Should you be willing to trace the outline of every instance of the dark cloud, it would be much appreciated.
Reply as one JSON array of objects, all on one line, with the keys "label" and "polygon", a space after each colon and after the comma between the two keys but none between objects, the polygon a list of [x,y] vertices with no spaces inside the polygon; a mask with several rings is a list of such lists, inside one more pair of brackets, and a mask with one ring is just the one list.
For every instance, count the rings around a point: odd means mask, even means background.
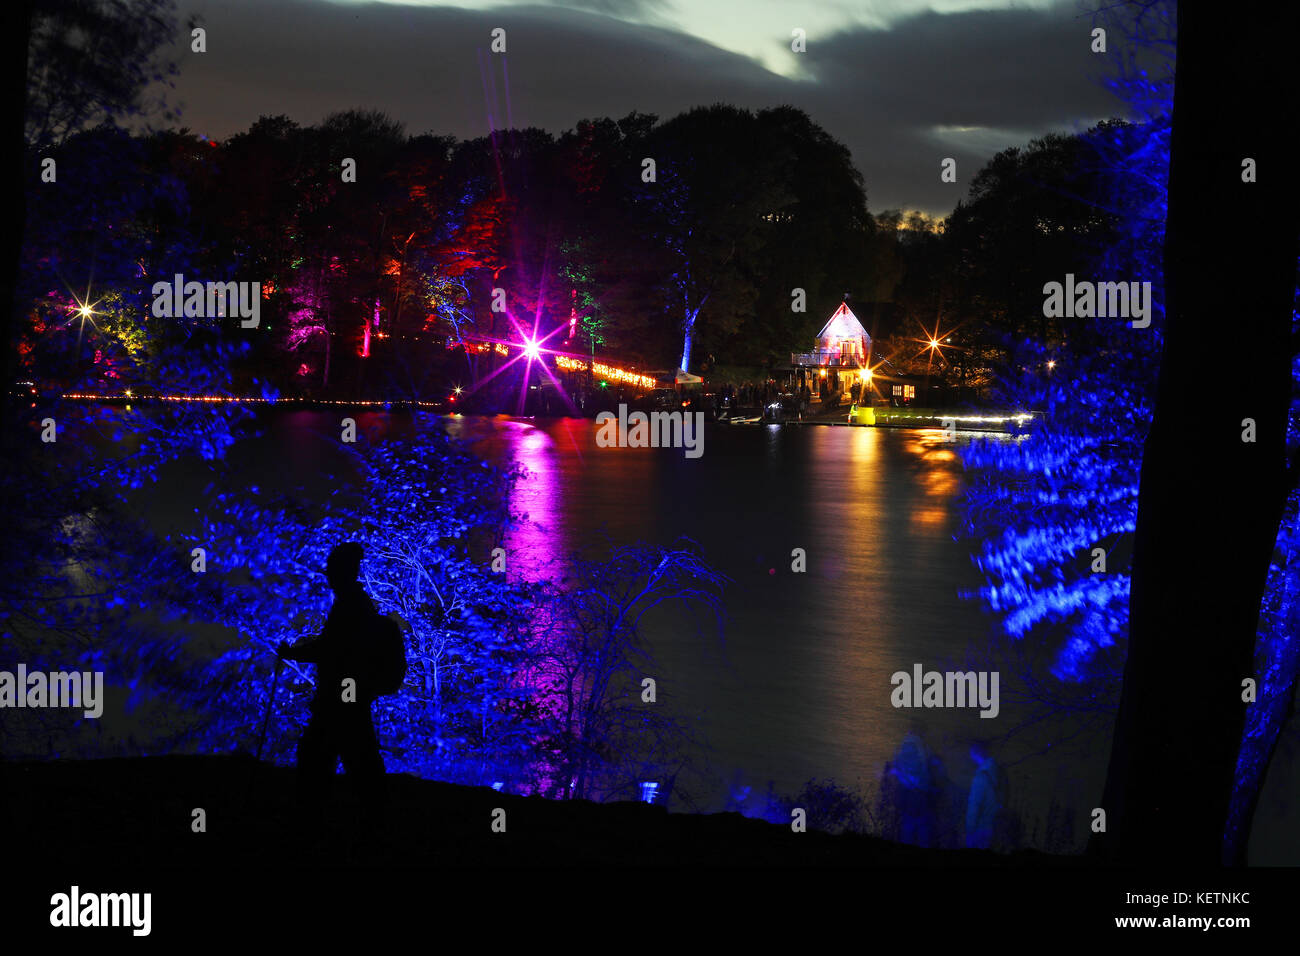
[{"label": "dark cloud", "polygon": [[[894,23],[888,31],[846,31],[818,46],[808,68],[816,79],[799,103],[853,149],[855,159],[866,177],[873,207],[910,206],[935,211],[949,211],[974,172],[995,152],[1051,130],[1078,131],[1097,120],[1126,112],[1122,104],[1098,82],[1109,67],[1104,56],[1089,52],[1091,21],[1077,17],[1073,3],[1045,12],[1023,10],[975,11],[958,14],[927,13]],[[951,156],[958,160],[959,183],[944,185],[939,180],[941,159]]]},{"label": "dark cloud", "polygon": [[[1077,17],[1073,3],[1046,13],[1021,10],[922,15],[894,22],[889,30],[855,30],[809,41],[802,79],[777,76],[750,59],[669,29],[636,25],[595,13],[535,5],[469,12],[458,8],[234,0],[206,9],[196,7],[208,32],[205,54],[180,53],[181,74],[176,90],[189,128],[217,139],[246,128],[258,115],[283,113],[306,125],[337,109],[382,108],[415,132],[432,131],[466,137],[485,134],[490,111],[497,125],[536,126],[560,132],[585,117],[645,112],[667,117],[695,105],[726,102],[754,109],[788,103],[802,108],[850,149],[865,176],[872,208],[909,207],[945,214],[966,187],[939,182],[940,159],[954,155],[962,183],[997,149],[1050,129],[1074,129],[1123,109],[1092,77],[1103,69],[1103,57],[1088,52],[1090,22]],[[505,57],[487,52],[494,27],[508,31]],[[941,127],[978,127],[966,133],[940,132]]]}]

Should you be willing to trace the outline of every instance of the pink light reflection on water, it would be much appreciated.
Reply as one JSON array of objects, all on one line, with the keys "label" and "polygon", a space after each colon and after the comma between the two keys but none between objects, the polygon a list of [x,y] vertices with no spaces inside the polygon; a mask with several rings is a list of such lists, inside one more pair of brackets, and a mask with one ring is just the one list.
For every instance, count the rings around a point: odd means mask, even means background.
[{"label": "pink light reflection on water", "polygon": [[512,510],[518,517],[506,534],[508,567],[512,575],[536,581],[558,572],[566,550],[566,532],[560,498],[563,493],[559,476],[560,463],[557,459],[554,438],[544,430],[526,422],[508,421],[503,449],[512,465],[523,466],[527,475],[515,485],[511,502]]},{"label": "pink light reflection on water", "polygon": [[[512,581],[538,582],[550,578],[558,581],[562,577],[569,546],[569,530],[564,519],[562,461],[556,446],[557,440],[573,440],[568,429],[591,427],[584,419],[548,423],[549,431],[533,423],[500,416],[492,420],[484,431],[466,421],[462,436],[482,445],[475,451],[505,468],[522,467],[527,474],[514,485],[510,503],[514,518],[505,535],[506,571]],[[536,787],[511,787],[515,793],[554,793],[560,783],[543,773],[538,779]],[[558,711],[562,703],[560,697],[533,690],[534,701],[544,709]],[[545,670],[520,675],[520,681],[535,688],[546,687],[551,683]],[[535,641],[547,640],[544,621],[534,620],[527,629]]]}]

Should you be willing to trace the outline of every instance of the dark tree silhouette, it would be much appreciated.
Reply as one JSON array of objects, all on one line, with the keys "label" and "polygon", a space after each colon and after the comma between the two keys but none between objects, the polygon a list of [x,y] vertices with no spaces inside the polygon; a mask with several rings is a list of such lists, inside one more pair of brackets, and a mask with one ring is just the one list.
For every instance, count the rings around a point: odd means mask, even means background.
[{"label": "dark tree silhouette", "polygon": [[[3,412],[8,413],[15,368],[15,295],[25,218],[24,188],[38,172],[36,151],[54,145],[97,123],[111,123],[142,112],[146,91],[168,81],[177,70],[161,51],[175,33],[176,23],[174,0],[14,0],[4,5],[0,27],[4,37],[5,86],[9,91],[0,128],[8,139],[9,174],[6,180],[0,274],[0,335]],[[163,117],[175,118],[164,109]]]},{"label": "dark tree silhouette", "polygon": [[5,5],[0,13],[0,33],[4,38],[4,63],[6,67],[3,85],[12,94],[4,98],[4,112],[0,116],[0,133],[5,139],[3,153],[7,158],[4,181],[6,185],[0,193],[0,220],[3,224],[0,242],[0,347],[4,350],[0,363],[0,421],[7,421],[17,353],[13,350],[15,295],[25,218],[24,177],[26,166],[24,135],[29,35],[33,0],[17,0]]},{"label": "dark tree silhouette", "polygon": [[[1241,681],[1251,676],[1262,594],[1286,496],[1286,437],[1291,385],[1290,359],[1300,197],[1283,109],[1295,103],[1300,92],[1289,55],[1297,24],[1296,10],[1249,3],[1226,16],[1211,6],[1183,5],[1179,12],[1165,257],[1166,337],[1152,425],[1145,445],[1135,539],[1129,650],[1104,800],[1109,829],[1096,839],[1100,851],[1122,860],[1209,865],[1219,862],[1246,707]],[[1220,363],[1219,337],[1227,317],[1249,325],[1253,370],[1235,378],[1231,391],[1207,401],[1206,379]],[[1224,244],[1206,209],[1227,210],[1252,226]],[[1257,163],[1258,182],[1244,182],[1243,160]],[[1242,439],[1247,418],[1254,424],[1255,441]]]}]

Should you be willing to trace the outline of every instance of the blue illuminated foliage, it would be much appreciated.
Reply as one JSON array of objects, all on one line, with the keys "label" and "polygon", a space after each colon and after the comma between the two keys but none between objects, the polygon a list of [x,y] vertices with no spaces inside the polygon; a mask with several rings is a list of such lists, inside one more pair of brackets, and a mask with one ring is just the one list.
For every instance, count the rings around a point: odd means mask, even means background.
[{"label": "blue illuminated foliage", "polygon": [[974,441],[962,455],[973,476],[966,502],[966,528],[983,539],[976,560],[988,583],[979,593],[1013,641],[1031,637],[1051,648],[1051,673],[1057,681],[1075,686],[1088,709],[1115,705],[1128,632],[1130,580],[1127,557],[1136,523],[1142,449],[1151,421],[1164,326],[1163,253],[1173,89],[1173,8],[1157,5],[1138,15],[1126,10],[1109,14],[1136,20],[1108,24],[1121,40],[1118,73],[1105,84],[1127,105],[1137,122],[1104,122],[1081,137],[1095,175],[1093,194],[1077,197],[1111,224],[1106,245],[1093,251],[1091,273],[1099,281],[1152,282],[1151,326],[1140,330],[1121,318],[1070,319],[1061,342],[1016,341],[1011,368],[1002,376],[1001,397],[1012,405],[1044,412],[1041,427],[1015,441]]},{"label": "blue illuminated foliage", "polygon": [[[1107,281],[1152,281],[1152,326],[1134,330],[1124,318],[1075,319],[1063,342],[1048,343],[1026,338],[1016,343],[997,396],[1012,406],[1043,412],[1042,422],[1027,437],[974,440],[962,453],[972,478],[965,502],[966,528],[983,539],[975,560],[988,582],[978,595],[1000,617],[1006,634],[1017,641],[1031,635],[1054,644],[1052,672],[1061,682],[1113,684],[1123,656],[1097,654],[1127,639],[1129,584],[1128,567],[1118,559],[1135,527],[1142,446],[1150,423],[1164,316],[1161,270],[1169,125],[1160,116],[1140,125],[1108,123],[1090,132],[1085,140],[1105,174],[1093,203],[1116,222],[1118,239],[1097,258],[1093,274]],[[1105,550],[1105,572],[1094,570],[1096,547]]]},{"label": "blue illuminated foliage", "polygon": [[[427,419],[414,438],[358,444],[353,457],[357,481],[338,483],[326,502],[311,503],[297,497],[270,498],[254,489],[240,489],[234,475],[186,543],[208,548],[215,557],[206,614],[232,635],[228,648],[204,667],[202,683],[208,694],[201,707],[210,716],[202,735],[205,748],[248,748],[270,699],[275,645],[319,633],[332,599],[322,573],[329,550],[341,540],[358,540],[366,551],[361,581],[382,614],[394,614],[403,624],[410,668],[403,693],[375,703],[376,728],[389,751],[388,769],[460,780],[477,760],[485,772],[520,758],[534,732],[528,686],[518,679],[519,666],[529,653],[528,635],[530,588],[493,573],[485,556],[488,543],[508,521],[503,504],[510,478],[463,454]],[[275,759],[291,760],[294,741],[306,717],[305,701],[312,674],[308,666],[290,663],[274,704],[276,715],[266,752]]]},{"label": "blue illuminated foliage", "polygon": [[[1171,4],[1140,8],[1146,18],[1132,34],[1121,74],[1109,83],[1141,122],[1104,124],[1087,135],[1106,174],[1106,189],[1092,201],[1118,224],[1116,239],[1095,259],[1094,274],[1105,280],[1153,281],[1152,327],[1137,331],[1116,320],[1075,320],[1074,348],[1026,340],[1016,359],[1025,374],[1005,377],[1001,396],[1012,404],[1044,411],[1043,428],[1017,441],[974,441],[962,454],[972,477],[965,503],[966,530],[982,538],[976,560],[988,583],[976,595],[1000,618],[1004,632],[1014,641],[1032,639],[1050,646],[1054,679],[1083,693],[1053,695],[1058,709],[1083,700],[1085,708],[1110,712],[1116,707],[1129,626],[1129,569],[1110,560],[1104,573],[1092,571],[1091,550],[1126,541],[1135,530],[1141,457],[1150,422],[1164,326],[1162,261],[1169,159],[1174,24]],[[1300,490],[1289,495],[1261,605],[1256,650],[1258,702],[1248,708],[1226,836],[1230,849],[1247,835],[1243,830],[1294,699],[1300,658]],[[1292,363],[1293,396],[1288,434],[1289,468],[1300,462],[1300,357]],[[1143,68],[1136,62],[1144,51],[1164,57],[1163,67]],[[1050,374],[1045,367],[1049,356],[1057,361]],[[1300,336],[1300,314],[1293,317]]]}]

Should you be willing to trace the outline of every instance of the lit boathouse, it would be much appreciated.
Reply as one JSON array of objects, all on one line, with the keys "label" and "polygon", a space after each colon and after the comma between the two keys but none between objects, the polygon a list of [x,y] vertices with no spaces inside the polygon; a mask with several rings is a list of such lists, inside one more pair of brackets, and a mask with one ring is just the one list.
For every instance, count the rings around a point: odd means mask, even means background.
[{"label": "lit boathouse", "polygon": [[798,378],[798,385],[806,384],[815,395],[819,392],[821,380],[826,380],[826,391],[831,392],[843,392],[849,390],[855,382],[861,383],[865,391],[872,381],[869,366],[872,343],[871,337],[846,303],[842,302],[818,334],[814,351],[807,353],[792,353],[791,364]]}]

